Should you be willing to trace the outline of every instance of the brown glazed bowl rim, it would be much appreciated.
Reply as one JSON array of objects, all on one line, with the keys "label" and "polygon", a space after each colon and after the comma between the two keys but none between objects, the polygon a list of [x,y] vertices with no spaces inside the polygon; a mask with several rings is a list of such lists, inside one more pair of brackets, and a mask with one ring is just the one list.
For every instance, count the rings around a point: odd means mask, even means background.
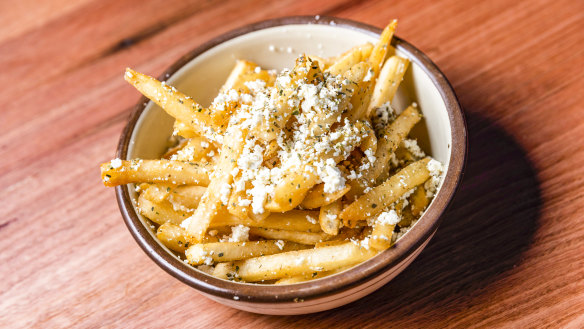
[{"label": "brown glazed bowl rim", "polygon": [[[128,185],[119,186],[115,188],[118,204],[127,227],[139,245],[151,259],[167,272],[184,283],[204,293],[221,298],[233,300],[234,296],[243,302],[263,304],[286,303],[301,300],[305,301],[333,295],[358,286],[389,270],[404,260],[432,236],[441,221],[441,217],[453,197],[462,177],[467,151],[467,130],[463,112],[451,85],[441,71],[426,55],[409,43],[395,36],[391,44],[403,52],[429,76],[445,103],[451,127],[451,148],[450,163],[440,190],[420,221],[391,248],[364,262],[350,269],[335,275],[311,281],[289,285],[261,285],[233,282],[213,277],[195,269],[181,261],[160,246],[139,218],[132,203]],[[190,61],[204,52],[226,41],[251,32],[268,28],[286,25],[322,24],[355,30],[377,37],[381,32],[379,28],[346,19],[322,16],[291,16],[263,21],[244,26],[217,37],[201,45],[180,58],[161,75],[161,80],[165,80]],[[117,156],[122,159],[126,158],[134,129],[149,100],[143,96],[134,108],[119,141]]]}]

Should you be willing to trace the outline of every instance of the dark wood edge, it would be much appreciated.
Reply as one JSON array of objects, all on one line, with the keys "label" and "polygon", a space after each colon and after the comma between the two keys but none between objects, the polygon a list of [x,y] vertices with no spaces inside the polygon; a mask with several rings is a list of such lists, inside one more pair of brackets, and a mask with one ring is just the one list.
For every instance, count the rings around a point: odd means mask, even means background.
[{"label": "dark wood edge", "polygon": [[[260,304],[289,303],[297,299],[310,300],[336,294],[342,291],[356,287],[385,272],[398,264],[430,238],[442,220],[442,216],[450,202],[462,178],[466,159],[468,145],[466,124],[463,112],[452,87],[444,75],[428,57],[412,45],[398,37],[394,37],[392,44],[401,51],[407,54],[409,59],[419,65],[428,75],[439,90],[447,109],[452,131],[452,148],[449,167],[446,173],[441,189],[419,222],[391,248],[373,258],[346,271],[332,276],[303,283],[280,286],[237,283],[216,278],[199,271],[185,264],[166,251],[150,233],[138,216],[131,202],[128,185],[116,187],[116,196],[122,216],[130,232],[142,249],[164,270],[179,280],[192,287],[208,294],[227,299],[238,296],[241,301],[252,302]],[[263,21],[245,26],[217,37],[201,45],[182,57],[163,73],[160,79],[165,80],[194,58],[213,47],[244,34],[271,27],[299,24],[318,24],[331,25],[360,31],[376,36],[380,35],[381,29],[365,24],[345,19],[324,16],[317,19],[313,16],[294,16]],[[123,159],[127,157],[128,149],[134,128],[148,101],[144,96],[134,108],[119,141],[117,156]]]}]

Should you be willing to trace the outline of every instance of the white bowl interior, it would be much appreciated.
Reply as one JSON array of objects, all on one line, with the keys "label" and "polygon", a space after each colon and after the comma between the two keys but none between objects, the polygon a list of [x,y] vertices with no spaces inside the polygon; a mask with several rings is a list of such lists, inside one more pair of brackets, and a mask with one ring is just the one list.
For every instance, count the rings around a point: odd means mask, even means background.
[{"label": "white bowl interior", "polygon": [[[277,70],[293,66],[295,58],[301,53],[312,54],[325,57],[337,55],[357,45],[367,42],[375,42],[378,36],[373,33],[337,25],[300,24],[302,25],[287,25],[260,30],[237,37],[212,48],[192,60],[167,79],[167,82],[203,105],[209,105],[226,79],[237,59],[246,59],[257,63],[264,68]],[[397,109],[401,111],[413,101],[417,102],[424,116],[424,120],[412,131],[412,135],[417,138],[423,150],[444,164],[446,170],[449,163],[451,148],[451,128],[445,104],[437,87],[421,67],[412,62],[392,104]],[[134,129],[128,151],[128,159],[138,158],[149,159],[160,158],[167,147],[167,141],[172,132],[173,119],[154,103],[149,102]],[[130,188],[130,195],[134,201],[136,197],[134,190]],[[406,56],[397,50],[397,55]]]}]

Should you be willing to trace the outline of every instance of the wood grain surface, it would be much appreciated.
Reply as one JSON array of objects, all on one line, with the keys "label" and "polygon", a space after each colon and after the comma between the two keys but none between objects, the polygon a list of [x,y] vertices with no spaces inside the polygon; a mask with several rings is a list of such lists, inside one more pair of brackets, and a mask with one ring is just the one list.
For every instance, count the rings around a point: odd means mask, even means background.
[{"label": "wood grain surface", "polygon": [[[335,328],[552,327],[584,328],[584,2],[578,0],[412,1],[283,0],[277,1],[241,0],[143,1],[95,0],[24,0],[0,2],[0,173],[0,328],[122,327],[129,328],[191,327],[196,328]],[[131,108],[140,95],[122,80],[123,70],[127,65],[156,76],[188,50],[226,31],[262,19],[298,14],[329,15],[353,19],[382,27],[393,17],[401,20],[397,34],[423,50],[439,65],[454,86],[467,115],[470,137],[470,154],[463,183],[438,233],[417,260],[393,281],[364,299],[335,310],[311,315],[284,317],[255,315],[231,309],[208,300],[162,271],[138,247],[122,222],[112,189],[107,189],[100,183],[98,164],[111,159]]]}]

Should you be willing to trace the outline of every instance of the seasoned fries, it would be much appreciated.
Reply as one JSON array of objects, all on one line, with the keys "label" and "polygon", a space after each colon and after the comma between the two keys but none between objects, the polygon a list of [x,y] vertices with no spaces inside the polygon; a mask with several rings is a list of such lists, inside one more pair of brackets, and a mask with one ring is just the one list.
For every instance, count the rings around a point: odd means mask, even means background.
[{"label": "seasoned fries", "polygon": [[423,214],[437,192],[444,170],[442,164],[426,155],[410,135],[413,127],[422,120],[422,112],[414,102],[400,113],[392,108],[392,101],[409,66],[409,60],[392,54],[390,43],[397,25],[395,19],[385,28],[378,41],[357,46],[338,56],[329,58],[301,55],[292,67],[277,74],[250,61],[238,60],[217,96],[209,106],[204,106],[167,84],[131,69],[126,70],[125,79],[175,119],[173,137],[178,141],[162,155],[162,159],[116,159],[101,165],[101,176],[105,186],[136,184],[137,197],[134,202],[139,213],[152,223],[159,241],[188,264],[216,277],[241,282],[291,284],[333,275],[362,262],[391,247],[399,237],[407,232]]}]

